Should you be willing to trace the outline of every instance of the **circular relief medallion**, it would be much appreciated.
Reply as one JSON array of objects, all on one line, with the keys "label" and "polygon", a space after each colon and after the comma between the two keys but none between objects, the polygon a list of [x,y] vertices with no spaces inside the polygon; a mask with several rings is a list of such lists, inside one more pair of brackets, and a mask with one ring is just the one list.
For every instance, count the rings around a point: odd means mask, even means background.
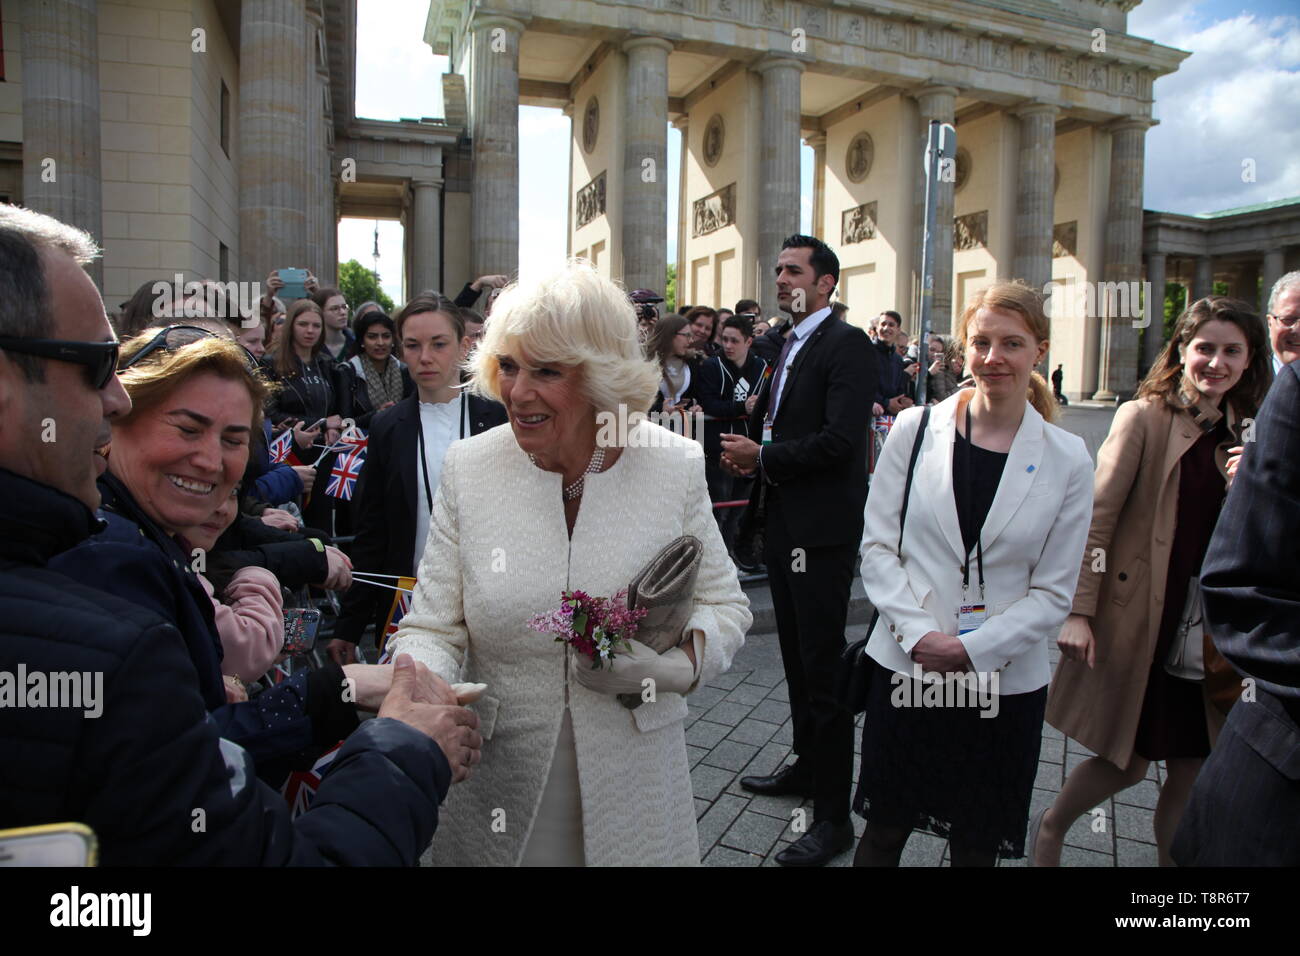
[{"label": "circular relief medallion", "polygon": [[862,182],[869,174],[874,158],[874,142],[868,133],[864,131],[854,136],[849,145],[846,153],[845,164],[846,173],[851,182],[856,183]]},{"label": "circular relief medallion", "polygon": [[956,155],[954,192],[960,192],[968,181],[972,166],[971,156],[965,148],[959,148]]},{"label": "circular relief medallion", "polygon": [[599,129],[599,106],[597,98],[592,97],[588,102],[583,119],[583,149],[590,154],[594,149],[597,141]]},{"label": "circular relief medallion", "polygon": [[711,167],[716,165],[722,154],[725,138],[725,127],[721,116],[716,114],[710,118],[705,127],[703,149],[703,157],[706,164]]}]

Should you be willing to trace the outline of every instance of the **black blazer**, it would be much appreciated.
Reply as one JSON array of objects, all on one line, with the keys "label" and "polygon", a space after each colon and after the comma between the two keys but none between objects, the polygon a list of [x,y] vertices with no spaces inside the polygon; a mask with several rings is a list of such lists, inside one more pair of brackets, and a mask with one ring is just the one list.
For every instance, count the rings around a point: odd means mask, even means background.
[{"label": "black blazer", "polygon": [[[356,491],[357,509],[357,533],[349,555],[357,570],[398,575],[415,575],[419,558],[415,543],[417,508],[427,508],[423,489],[417,480],[419,415],[418,394],[413,394],[396,405],[377,414],[372,421],[367,452]],[[357,643],[368,624],[382,628],[394,591],[356,583],[344,595],[334,637]],[[503,405],[468,393],[468,433],[473,436],[508,421]]]},{"label": "black blazer", "polygon": [[1181,866],[1297,865],[1300,861],[1300,830],[1293,826],[1277,827],[1272,821],[1293,821],[1298,808],[1297,783],[1300,779],[1300,614],[1300,581],[1295,574],[1300,562],[1300,372],[1300,361],[1282,367],[1254,423],[1254,441],[1246,441],[1238,472],[1224,504],[1201,568],[1206,623],[1220,652],[1243,675],[1255,681],[1253,701],[1244,697],[1235,703],[1209,759],[1201,771],[1170,853]]},{"label": "black blazer", "polygon": [[[803,547],[822,547],[861,542],[867,487],[867,445],[879,366],[864,330],[827,316],[798,351],[793,365],[783,383],[771,444],[761,451],[761,473],[771,493],[779,494],[788,533]],[[763,383],[749,423],[749,435],[761,441],[763,422],[770,400],[775,371]],[[750,508],[756,507],[760,483],[756,481]]]}]

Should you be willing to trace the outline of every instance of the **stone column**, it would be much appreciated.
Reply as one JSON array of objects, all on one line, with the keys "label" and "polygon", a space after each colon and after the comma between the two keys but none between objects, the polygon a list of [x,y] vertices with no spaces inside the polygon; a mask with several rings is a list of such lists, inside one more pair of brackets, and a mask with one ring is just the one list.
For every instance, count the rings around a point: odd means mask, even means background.
[{"label": "stone column", "polygon": [[473,114],[471,120],[473,148],[473,172],[471,190],[471,258],[473,275],[502,274],[514,277],[518,270],[519,168],[518,141],[519,73],[519,41],[526,24],[509,17],[476,17],[471,24],[473,68]]},{"label": "stone column", "polygon": [[[1108,283],[1137,283],[1141,276],[1141,248],[1143,219],[1142,196],[1145,132],[1151,124],[1147,118],[1134,117],[1121,120],[1109,126],[1112,135],[1107,218],[1105,234],[1103,278]],[[1129,295],[1128,310],[1116,310],[1122,298],[1099,294],[1096,299],[1101,321],[1102,338],[1100,352],[1099,388],[1093,398],[1103,401],[1129,398],[1136,392],[1138,355],[1135,319],[1132,314],[1111,314],[1119,312],[1136,313],[1135,296]]]},{"label": "stone column", "polygon": [[764,315],[776,315],[779,309],[772,274],[784,239],[798,231],[800,220],[800,86],[804,63],[788,58],[766,57],[752,68],[761,75],[760,197],[757,259],[759,275],[764,277],[756,295]]},{"label": "stone column", "polygon": [[1196,257],[1194,279],[1191,287],[1189,305],[1193,302],[1213,294],[1214,267],[1212,257],[1207,255]]},{"label": "stone column", "polygon": [[566,257],[572,257],[574,253],[573,245],[574,231],[574,217],[575,197],[573,189],[574,154],[574,138],[576,134],[574,123],[575,103],[571,99],[562,109],[563,115],[568,118],[570,125],[568,136],[568,159],[565,183],[566,197]]},{"label": "stone column", "polygon": [[411,241],[412,251],[411,295],[428,290],[442,290],[441,272],[440,207],[442,180],[417,180],[412,182],[413,197],[411,221],[412,225]]},{"label": "stone column", "polygon": [[1145,313],[1148,324],[1143,333],[1141,372],[1145,374],[1154,364],[1164,343],[1164,315],[1167,262],[1165,253],[1150,253],[1147,257],[1147,294]]},{"label": "stone column", "polygon": [[669,41],[655,37],[634,37],[621,46],[627,58],[623,134],[622,255],[623,265],[622,280],[626,289],[646,288],[661,291],[666,279],[666,251],[664,230],[667,219],[667,138],[668,57],[673,48]]},{"label": "stone column", "polygon": [[270,270],[283,267],[312,268],[307,248],[308,164],[302,155],[307,139],[306,107],[308,102],[306,61],[310,52],[305,6],[301,0],[242,0],[240,15],[239,61],[240,65],[238,139],[240,250],[239,279],[262,280]]},{"label": "stone column", "polygon": [[814,157],[811,234],[828,242],[833,242],[839,238],[825,221],[825,179],[827,138],[825,133],[817,133],[804,139],[804,144],[814,149]]},{"label": "stone column", "polygon": [[1254,307],[1257,301],[1260,276],[1260,265],[1255,262],[1244,262],[1239,265],[1233,276],[1229,291],[1230,295],[1247,303]]},{"label": "stone column", "polygon": [[[940,180],[937,185],[931,318],[931,328],[936,331],[947,332],[952,326],[952,290],[954,183]],[[922,167],[928,142],[929,122],[933,120],[953,125],[957,89],[950,86],[926,86],[911,94],[917,100],[920,117],[919,130],[920,140],[914,201],[915,257],[919,277],[923,264],[922,248],[924,243],[926,173]],[[914,331],[919,329],[920,315],[905,317],[905,324]]]},{"label": "stone column", "polygon": [[[687,226],[691,208],[687,193],[687,169],[689,154],[689,113],[674,121],[674,127],[680,131],[678,202],[676,213],[677,223],[676,268],[676,293],[675,300],[672,304],[675,309],[679,305],[685,285]],[[661,314],[666,312],[668,291],[665,289],[661,291],[666,300],[661,309]]]},{"label": "stone column", "polygon": [[1019,119],[1020,137],[1012,277],[1022,279],[1041,292],[1051,279],[1055,177],[1055,124],[1060,108],[1047,103],[1030,103],[1013,112]]},{"label": "stone column", "polygon": [[1261,316],[1266,314],[1270,305],[1269,300],[1273,287],[1284,273],[1285,258],[1283,249],[1279,248],[1266,251],[1263,258],[1262,275],[1262,283],[1260,297],[1259,309]]},{"label": "stone column", "polygon": [[[23,203],[27,207],[83,229],[102,243],[101,129],[97,3],[93,0],[49,0],[19,4],[22,34]],[[102,261],[96,258],[86,269],[102,289]]]}]

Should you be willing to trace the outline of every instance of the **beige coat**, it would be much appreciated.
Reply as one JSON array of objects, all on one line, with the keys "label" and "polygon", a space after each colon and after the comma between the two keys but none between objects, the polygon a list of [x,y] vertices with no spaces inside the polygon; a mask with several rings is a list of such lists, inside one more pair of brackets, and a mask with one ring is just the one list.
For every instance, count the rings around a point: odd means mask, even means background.
[{"label": "beige coat", "polygon": [[[1157,640],[1177,511],[1181,457],[1203,433],[1190,412],[1175,410],[1162,400],[1139,399],[1121,405],[1098,455],[1092,521],[1071,613],[1090,617],[1096,644],[1096,668],[1061,658],[1050,688],[1046,719],[1053,726],[1123,769],[1131,761],[1140,713]],[[1207,424],[1215,425],[1223,413],[1204,402],[1197,408]],[[1224,476],[1231,438],[1216,450],[1216,460]],[[1229,426],[1237,420],[1229,408]]]},{"label": "beige coat", "polygon": [[587,865],[698,865],[700,855],[684,730],[686,699],[670,692],[630,712],[615,697],[594,692],[569,679],[565,646],[527,627],[529,616],[556,608],[566,587],[605,597],[625,587],[650,558],[679,535],[692,534],[705,544],[687,632],[697,629],[705,635],[700,686],[728,669],[753,618],[711,512],[699,444],[643,421],[629,433],[629,445],[610,469],[587,477],[581,508],[570,541],[561,500],[561,476],[533,466],[507,426],[452,444],[445,460],[412,606],[389,645],[394,656],[405,651],[450,682],[461,680],[488,684],[484,698],[477,703],[484,740],[481,764],[468,782],[452,785],[431,848],[437,865],[517,865],[532,831],[555,750],[567,697],[575,739]]}]

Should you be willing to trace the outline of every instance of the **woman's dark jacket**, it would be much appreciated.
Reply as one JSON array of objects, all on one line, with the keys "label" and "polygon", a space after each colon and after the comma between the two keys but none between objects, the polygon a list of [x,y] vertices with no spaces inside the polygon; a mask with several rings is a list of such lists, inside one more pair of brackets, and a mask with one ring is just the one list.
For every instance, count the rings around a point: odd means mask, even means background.
[{"label": "woman's dark jacket", "polygon": [[309,427],[320,419],[340,413],[340,400],[339,373],[335,364],[322,352],[315,360],[305,364],[295,356],[296,374],[282,379],[275,370],[274,358],[269,355],[263,358],[262,364],[271,380],[276,383],[275,393],[267,403],[266,414],[275,426],[289,419],[301,420],[304,427]]},{"label": "woman's dark jacket", "polygon": [[[337,366],[340,401],[340,413],[343,418],[351,418],[358,428],[369,430],[373,419],[379,410],[372,401],[364,374],[357,372],[352,359]],[[402,385],[402,398],[405,399],[415,392],[415,385],[407,368],[403,365],[400,370]],[[369,360],[363,355],[355,358],[359,362],[365,362]],[[391,355],[388,361],[397,361]]]}]

